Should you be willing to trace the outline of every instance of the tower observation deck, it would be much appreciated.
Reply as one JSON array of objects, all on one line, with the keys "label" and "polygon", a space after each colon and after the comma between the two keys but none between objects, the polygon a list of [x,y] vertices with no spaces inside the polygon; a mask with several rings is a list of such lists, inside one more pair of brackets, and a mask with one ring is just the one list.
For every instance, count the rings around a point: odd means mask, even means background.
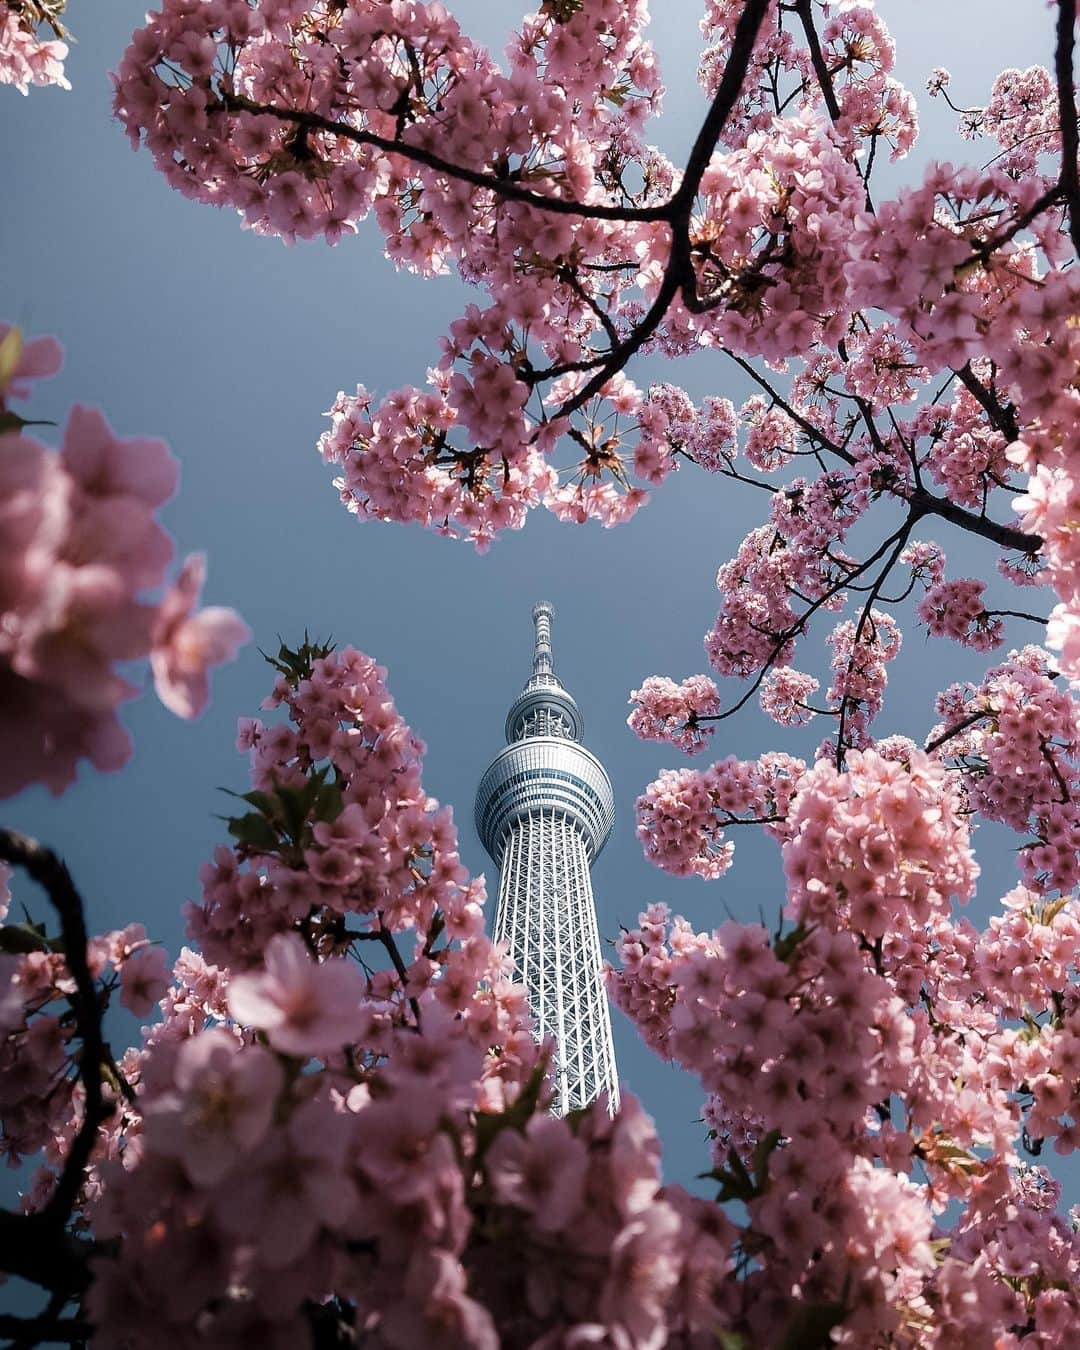
[{"label": "tower observation deck", "polygon": [[559,1114],[585,1106],[606,1090],[612,1111],[619,1103],[609,1009],[602,977],[600,944],[589,868],[605,844],[615,820],[612,785],[600,761],[581,744],[583,721],[576,702],[554,673],[551,643],[552,605],[542,602],[533,609],[535,636],[532,675],[506,715],[506,745],[484,773],[477,792],[475,816],[478,835],[501,872],[493,939],[507,943],[519,979],[524,983],[539,1032],[553,1037],[557,1046],[555,1111]]}]

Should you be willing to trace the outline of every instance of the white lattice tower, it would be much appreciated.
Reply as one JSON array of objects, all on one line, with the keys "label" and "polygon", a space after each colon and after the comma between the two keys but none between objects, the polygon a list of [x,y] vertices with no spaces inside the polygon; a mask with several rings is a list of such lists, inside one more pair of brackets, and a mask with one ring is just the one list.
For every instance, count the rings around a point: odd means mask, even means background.
[{"label": "white lattice tower", "polygon": [[611,783],[600,761],[580,743],[584,726],[576,703],[554,674],[551,644],[552,606],[541,603],[534,608],[535,639],[532,676],[506,716],[506,746],[484,773],[475,802],[478,833],[501,873],[493,937],[507,943],[519,979],[525,984],[539,1033],[553,1037],[557,1047],[555,1111],[560,1114],[586,1105],[606,1090],[612,1111],[619,1101],[609,1010],[605,991],[590,868],[609,836],[615,818]]}]

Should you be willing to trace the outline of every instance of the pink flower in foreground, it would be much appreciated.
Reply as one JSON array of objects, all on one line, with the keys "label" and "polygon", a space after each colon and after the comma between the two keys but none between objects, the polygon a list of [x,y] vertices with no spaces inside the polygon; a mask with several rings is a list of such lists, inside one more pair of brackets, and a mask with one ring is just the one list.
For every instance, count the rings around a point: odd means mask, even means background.
[{"label": "pink flower in foreground", "polygon": [[537,1114],[529,1122],[524,1134],[508,1129],[499,1134],[488,1155],[488,1168],[498,1200],[533,1213],[536,1228],[542,1232],[557,1232],[565,1228],[580,1210],[583,1203],[588,1162],[584,1143],[572,1134],[564,1120]]},{"label": "pink flower in foreground", "polygon": [[160,947],[145,946],[126,959],[120,967],[121,989],[120,1003],[138,1017],[146,1017],[154,1006],[164,995],[170,983],[171,970],[166,952]]},{"label": "pink flower in foreground", "polygon": [[1046,633],[1046,645],[1061,652],[1061,659],[1060,663],[1063,673],[1075,684],[1080,681],[1080,616],[1067,604],[1058,604],[1052,611],[1049,617]]},{"label": "pink flower in foreground", "polygon": [[157,1152],[180,1160],[192,1182],[203,1187],[215,1185],[262,1140],[271,1122],[284,1075],[276,1058],[260,1046],[242,1046],[230,1032],[215,1028],[185,1041],[178,1051],[174,1072],[174,1089],[154,1097],[144,1109],[148,1143]]},{"label": "pink flower in foreground", "polygon": [[466,1294],[467,1277],[459,1261],[448,1251],[420,1249],[413,1258],[406,1276],[405,1296],[389,1307],[379,1328],[390,1345],[401,1349],[422,1345],[429,1350],[497,1350],[499,1339],[489,1311]]},{"label": "pink flower in foreground", "polygon": [[176,582],[163,599],[153,631],[151,661],[156,691],[162,702],[178,716],[189,719],[197,717],[207,705],[209,694],[207,673],[210,667],[234,659],[240,646],[250,639],[252,633],[232,608],[211,607],[195,612],[205,578],[205,560],[202,555],[191,555],[185,562]]},{"label": "pink flower in foreground", "polygon": [[346,1167],[352,1124],[349,1115],[336,1111],[325,1096],[306,1101],[295,1110],[284,1128],[275,1128],[246,1159],[228,1187],[217,1189],[211,1202],[223,1227],[255,1248],[260,1265],[287,1278],[289,1266],[296,1267],[322,1229],[339,1229],[348,1221],[357,1201],[356,1189]]},{"label": "pink flower in foreground", "polygon": [[300,937],[294,933],[274,935],[266,945],[264,972],[236,975],[230,982],[228,1000],[230,1014],[239,1022],[265,1031],[272,1046],[281,1052],[303,1058],[333,1052],[354,1039],[360,1026],[359,1003],[365,992],[365,978],[358,967],[345,959],[332,959],[320,964],[310,957]]}]

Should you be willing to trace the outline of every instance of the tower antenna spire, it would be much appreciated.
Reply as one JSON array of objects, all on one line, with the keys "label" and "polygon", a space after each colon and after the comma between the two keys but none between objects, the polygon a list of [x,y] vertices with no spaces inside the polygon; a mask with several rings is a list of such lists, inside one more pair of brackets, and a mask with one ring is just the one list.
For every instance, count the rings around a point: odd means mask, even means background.
[{"label": "tower antenna spire", "polygon": [[551,641],[551,630],[554,613],[553,606],[547,602],[541,602],[534,606],[532,613],[535,631],[533,661],[533,675],[554,675],[554,668]]}]

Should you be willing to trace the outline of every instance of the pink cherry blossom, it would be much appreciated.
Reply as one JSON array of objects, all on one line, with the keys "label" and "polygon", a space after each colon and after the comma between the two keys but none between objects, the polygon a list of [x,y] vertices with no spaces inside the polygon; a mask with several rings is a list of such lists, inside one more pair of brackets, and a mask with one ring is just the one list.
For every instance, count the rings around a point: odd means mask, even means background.
[{"label": "pink cherry blossom", "polygon": [[262,973],[238,975],[230,983],[228,997],[230,1015],[265,1032],[272,1046],[284,1053],[304,1057],[328,1053],[350,1042],[359,1028],[359,1002],[365,988],[359,968],[341,959],[319,964],[311,958],[298,934],[281,932],[270,939],[265,950],[265,968]]},{"label": "pink cherry blossom", "polygon": [[160,1154],[179,1158],[193,1184],[204,1187],[213,1186],[250,1154],[269,1129],[285,1075],[271,1053],[257,1046],[244,1047],[230,1032],[214,1028],[184,1042],[178,1050],[170,1088],[154,1094],[145,1107],[145,1126],[149,1143]]},{"label": "pink cherry blossom", "polygon": [[205,561],[202,555],[191,555],[185,562],[176,581],[163,600],[152,631],[151,663],[156,691],[164,704],[177,715],[186,718],[197,717],[205,708],[209,697],[208,668],[235,659],[239,647],[250,639],[250,631],[233,609],[212,607],[196,611],[205,577]]}]

